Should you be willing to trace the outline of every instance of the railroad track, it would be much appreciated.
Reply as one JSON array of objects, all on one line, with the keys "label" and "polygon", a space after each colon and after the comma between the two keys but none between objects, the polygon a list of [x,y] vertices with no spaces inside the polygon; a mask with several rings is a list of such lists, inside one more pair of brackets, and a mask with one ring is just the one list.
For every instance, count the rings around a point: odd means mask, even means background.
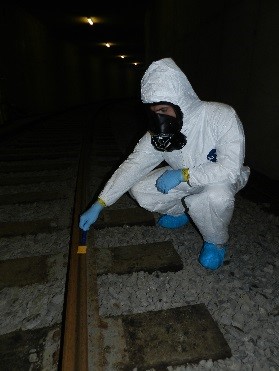
[{"label": "railroad track", "polygon": [[[156,215],[143,210],[126,194],[113,205],[104,209],[98,221],[87,234],[86,249],[80,248],[82,235],[78,227],[79,215],[99,192],[106,181],[132,148],[141,134],[136,129],[141,125],[141,117],[136,115],[135,107],[128,108],[130,103],[119,103],[94,107],[89,113],[66,114],[60,117],[48,118],[44,125],[36,125],[15,140],[6,141],[1,151],[0,171],[2,175],[0,182],[2,215],[6,215],[1,224],[3,243],[8,249],[1,257],[1,263],[7,271],[20,262],[30,269],[33,263],[38,269],[24,283],[19,276],[24,277],[24,269],[19,268],[18,279],[13,280],[8,274],[3,286],[3,299],[12,301],[15,292],[27,296],[35,290],[42,290],[41,297],[34,296],[34,311],[31,302],[23,299],[9,309],[7,305],[1,314],[15,324],[10,326],[4,321],[3,339],[9,345],[16,337],[24,340],[18,342],[18,351],[13,352],[4,347],[2,362],[18,362],[34,369],[45,370],[82,371],[101,371],[165,369],[205,359],[224,359],[231,356],[231,351],[221,332],[203,302],[202,284],[211,286],[214,281],[221,283],[225,274],[205,272],[198,264],[196,258],[202,240],[193,225],[188,226],[186,235],[179,230],[165,230],[156,227]],[[18,311],[19,303],[27,312],[20,316],[9,316],[8,311]],[[13,252],[12,244],[16,241],[19,247]],[[25,340],[26,345],[22,353],[22,344]],[[52,292],[51,297],[46,294],[48,290]],[[188,275],[195,278],[187,279]]]},{"label": "railroad track", "polygon": [[[111,129],[112,124],[108,118],[104,107],[95,118],[95,124],[94,135],[85,136],[79,164],[74,211],[68,275],[65,318],[61,351],[61,369],[66,371],[75,370],[103,370],[106,363],[104,356],[102,335],[99,330],[102,324],[99,313],[97,276],[98,272],[96,250],[94,246],[94,229],[89,233],[88,244],[88,252],[81,249],[81,232],[78,227],[80,213],[84,211],[89,202],[112,173],[125,155],[125,149],[118,144]],[[97,224],[97,228],[105,228],[111,226],[122,226],[126,224],[145,224],[144,216],[148,215],[147,224],[154,224],[154,218],[148,213],[141,210],[137,218],[129,217],[129,213],[123,216],[125,220],[119,220],[120,213],[111,218],[111,210],[103,215]]]},{"label": "railroad track", "polygon": [[[1,269],[3,274],[1,280],[2,300],[7,302],[2,309],[2,346],[0,350],[3,365],[12,369],[27,369],[28,364],[37,369],[49,369],[82,370],[88,368],[87,323],[87,258],[87,254],[77,254],[77,248],[80,243],[79,216],[84,209],[96,187],[115,167],[123,155],[114,141],[112,147],[113,135],[104,135],[103,125],[91,144],[91,131],[94,118],[100,107],[96,107],[87,115],[80,111],[76,114],[68,113],[38,120],[15,133],[9,130],[10,134],[2,143],[0,150],[0,203],[2,218],[0,222],[1,238]],[[98,181],[93,177],[93,187],[87,191],[89,170],[95,173],[98,168]],[[38,295],[34,295],[36,306],[31,303],[32,292],[38,288],[42,292]],[[11,307],[9,303],[16,294],[18,296]],[[52,349],[42,347],[42,342]],[[96,300],[92,306],[97,309]],[[51,265],[56,265],[52,272]],[[13,342],[13,349],[8,347]],[[102,113],[100,120],[105,119]],[[92,159],[93,166],[89,167]],[[19,307],[22,312],[18,315]],[[93,151],[89,151],[92,144]],[[46,310],[50,311],[47,317]]]},{"label": "railroad track", "polygon": [[74,203],[84,136],[93,120],[94,108],[74,111],[38,119],[31,124],[24,122],[25,128],[16,125],[17,133],[9,129],[9,135],[2,138],[0,150],[0,207],[1,211],[0,230],[1,239],[0,258],[1,279],[0,284],[1,312],[0,369],[9,370],[41,369],[53,370],[57,369],[59,361],[61,331],[65,298],[66,279],[74,213]]}]

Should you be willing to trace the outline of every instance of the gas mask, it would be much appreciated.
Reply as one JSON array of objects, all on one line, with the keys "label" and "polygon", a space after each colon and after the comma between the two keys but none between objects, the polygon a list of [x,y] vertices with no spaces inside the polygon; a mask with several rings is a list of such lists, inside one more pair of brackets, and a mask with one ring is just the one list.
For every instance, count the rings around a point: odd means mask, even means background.
[{"label": "gas mask", "polygon": [[182,125],[182,114],[178,106],[172,105],[176,113],[177,117],[173,117],[168,115],[156,113],[152,111],[149,112],[150,122],[149,127],[149,131],[151,135],[151,143],[158,151],[169,152],[183,148],[187,142],[185,135],[180,132]]}]

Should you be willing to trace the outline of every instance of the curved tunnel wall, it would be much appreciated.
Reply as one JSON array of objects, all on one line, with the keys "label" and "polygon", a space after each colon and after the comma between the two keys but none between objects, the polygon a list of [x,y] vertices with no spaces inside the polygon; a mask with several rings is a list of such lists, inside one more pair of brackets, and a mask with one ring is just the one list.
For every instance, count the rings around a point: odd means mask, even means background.
[{"label": "curved tunnel wall", "polygon": [[103,58],[90,53],[88,48],[84,48],[76,44],[68,42],[59,37],[38,19],[19,6],[9,5],[0,5],[1,43],[0,76],[1,85],[2,123],[21,116],[54,112],[80,105],[87,104],[95,100],[134,97],[138,95],[139,80],[140,72],[135,66],[125,66],[114,59]]}]

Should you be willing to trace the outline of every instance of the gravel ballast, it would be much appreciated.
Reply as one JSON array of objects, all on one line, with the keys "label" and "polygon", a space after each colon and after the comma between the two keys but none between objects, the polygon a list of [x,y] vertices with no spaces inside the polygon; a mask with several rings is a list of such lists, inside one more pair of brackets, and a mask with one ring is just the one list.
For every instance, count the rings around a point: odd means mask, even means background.
[{"label": "gravel ballast", "polygon": [[[158,271],[151,273],[141,272],[121,275],[109,274],[98,277],[99,310],[101,316],[114,316],[173,308],[201,303],[205,304],[224,336],[232,351],[232,358],[216,361],[204,360],[197,364],[168,367],[168,371],[202,370],[279,371],[279,299],[278,281],[279,261],[278,257],[279,237],[279,217],[265,210],[268,205],[258,204],[237,193],[234,213],[230,226],[230,241],[225,265],[215,272],[205,270],[197,261],[198,255],[202,245],[202,238],[192,223],[180,229],[170,230],[153,226],[126,226],[94,230],[94,245],[100,249],[106,249],[110,247],[166,241],[171,241],[183,261],[183,269],[177,272],[162,273]],[[3,238],[0,242],[0,259],[4,260],[41,255],[53,256],[53,265],[46,283],[23,287],[6,287],[0,293],[1,335],[20,329],[36,329],[61,323],[66,277],[67,258],[70,234],[69,223],[71,219],[75,177],[68,181],[12,186],[0,186],[0,194],[41,191],[65,191],[69,193],[69,199],[52,202],[38,202],[33,204],[1,206],[1,221],[6,222],[17,220],[21,221],[51,217],[64,228],[52,234],[42,234]],[[102,167],[98,167],[98,176],[94,167],[95,155],[92,155],[92,168],[88,178],[92,200],[102,182]],[[128,195],[124,196],[108,209],[133,208],[138,206]],[[56,371],[52,364],[44,365],[43,371]],[[105,166],[103,170],[105,175],[109,167]]]},{"label": "gravel ballast", "polygon": [[95,231],[96,246],[101,249],[132,244],[156,242],[170,240],[182,259],[184,267],[182,271],[165,273],[157,272],[150,274],[142,272],[125,275],[107,274],[98,278],[100,310],[100,316],[110,316],[159,310],[200,303],[204,303],[220,328],[232,351],[233,356],[229,359],[213,362],[209,360],[200,362],[199,365],[185,365],[180,367],[168,368],[168,370],[202,370],[206,369],[217,370],[279,370],[278,350],[279,338],[279,305],[278,278],[279,262],[277,253],[279,242],[279,218],[261,210],[260,206],[237,195],[235,211],[230,228],[231,239],[226,260],[223,267],[214,272],[206,270],[198,263],[197,259],[202,243],[201,237],[192,224],[180,229],[172,230],[156,227],[139,226],[110,228]]}]

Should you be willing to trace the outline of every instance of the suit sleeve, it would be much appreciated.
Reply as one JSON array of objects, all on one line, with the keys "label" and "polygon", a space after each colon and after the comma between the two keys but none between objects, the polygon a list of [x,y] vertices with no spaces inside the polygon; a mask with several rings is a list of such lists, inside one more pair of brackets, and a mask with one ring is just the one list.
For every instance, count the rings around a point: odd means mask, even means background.
[{"label": "suit sleeve", "polygon": [[211,162],[209,161],[189,169],[190,175],[190,184],[193,186],[198,186],[212,183],[228,181],[232,183],[236,183],[240,176],[243,165],[245,153],[245,138],[242,124],[233,108],[229,106],[223,106],[215,110],[208,118],[208,127],[215,140],[216,148],[217,162]]},{"label": "suit sleeve", "polygon": [[118,167],[106,184],[99,196],[106,204],[108,207],[114,203],[126,192],[143,177],[147,175],[152,170],[163,161],[162,154],[152,146],[151,141],[150,134],[146,133],[139,141],[134,150],[122,164]]}]

